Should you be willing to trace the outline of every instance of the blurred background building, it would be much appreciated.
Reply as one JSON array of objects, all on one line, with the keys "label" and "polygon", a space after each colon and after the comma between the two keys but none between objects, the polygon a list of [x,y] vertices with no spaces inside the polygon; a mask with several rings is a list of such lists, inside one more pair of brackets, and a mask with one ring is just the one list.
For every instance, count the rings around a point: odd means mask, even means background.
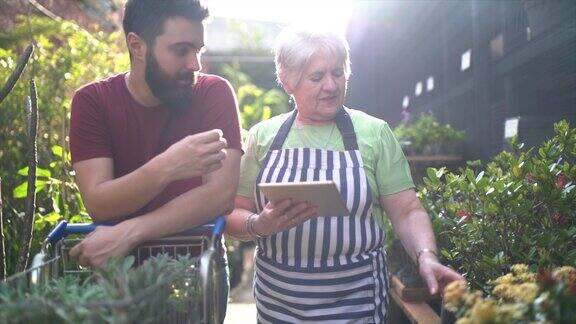
[{"label": "blurred background building", "polygon": [[576,0],[539,0],[511,1],[358,1],[355,12],[348,27],[348,37],[351,44],[353,71],[349,86],[348,105],[363,109],[396,125],[400,120],[403,109],[413,114],[430,111],[440,121],[466,131],[467,137],[464,154],[467,159],[487,159],[504,149],[504,136],[518,135],[520,141],[532,146],[540,143],[553,133],[553,122],[563,118],[568,119],[572,125],[576,122]]},{"label": "blurred background building", "polygon": [[[246,1],[206,0],[213,17],[207,32],[208,51],[203,57],[204,71],[221,74],[224,66],[229,65],[246,74],[255,85],[268,89],[276,87],[271,49],[275,37],[285,23],[302,20],[345,30],[351,47],[352,72],[346,104],[384,119],[394,128],[408,115],[414,116],[429,111],[442,123],[466,131],[463,159],[488,159],[506,147],[505,138],[517,134],[520,141],[530,146],[537,145],[552,134],[553,123],[563,118],[576,124],[576,0],[434,1],[369,0],[315,1],[252,0]],[[14,17],[32,8],[34,14],[54,15],[66,19],[72,19],[88,30],[119,30],[123,0],[0,0],[0,27],[8,30],[15,24]]]}]

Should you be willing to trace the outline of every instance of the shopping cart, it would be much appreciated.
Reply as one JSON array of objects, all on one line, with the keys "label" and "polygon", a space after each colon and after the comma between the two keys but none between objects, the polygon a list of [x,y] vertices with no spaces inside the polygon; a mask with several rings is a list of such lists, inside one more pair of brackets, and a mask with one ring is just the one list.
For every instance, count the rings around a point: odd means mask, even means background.
[{"label": "shopping cart", "polygon": [[[225,226],[225,218],[221,216],[212,224],[204,225],[182,233],[161,239],[147,242],[137,247],[132,253],[138,265],[152,256],[164,254],[174,258],[178,256],[189,255],[193,257],[193,266],[188,268],[184,273],[176,273],[173,277],[167,276],[165,282],[160,282],[157,286],[144,288],[142,293],[128,301],[123,305],[122,301],[92,303],[90,307],[116,308],[114,313],[124,317],[114,322],[133,322],[129,309],[136,302],[148,299],[148,304],[155,305],[154,298],[159,298],[161,289],[174,289],[174,283],[175,276],[185,277],[187,289],[195,290],[196,294],[185,295],[191,299],[179,304],[179,308],[174,310],[159,309],[156,313],[162,315],[150,322],[171,323],[181,323],[200,322],[208,324],[223,322],[221,312],[224,308],[221,291],[224,286],[223,277],[223,250],[221,246],[222,233]],[[65,276],[88,277],[92,273],[90,269],[81,266],[68,257],[68,251],[86,235],[96,228],[96,224],[69,224],[65,221],[61,221],[48,235],[43,244],[40,252],[33,259],[31,267],[26,271],[16,274],[7,280],[7,284],[22,285],[27,285],[27,289],[47,283],[51,279]],[[190,283],[196,287],[188,287]],[[160,287],[163,283],[167,287]]]}]

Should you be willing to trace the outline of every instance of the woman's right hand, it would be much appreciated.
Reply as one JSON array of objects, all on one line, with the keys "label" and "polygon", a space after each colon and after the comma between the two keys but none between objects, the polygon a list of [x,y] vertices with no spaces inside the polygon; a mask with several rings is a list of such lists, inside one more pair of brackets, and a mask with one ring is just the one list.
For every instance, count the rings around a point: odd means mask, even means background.
[{"label": "woman's right hand", "polygon": [[289,199],[285,199],[276,203],[268,202],[260,214],[254,219],[253,227],[257,234],[264,236],[269,236],[296,226],[316,216],[317,211],[317,207],[312,206],[307,202],[294,203]]}]

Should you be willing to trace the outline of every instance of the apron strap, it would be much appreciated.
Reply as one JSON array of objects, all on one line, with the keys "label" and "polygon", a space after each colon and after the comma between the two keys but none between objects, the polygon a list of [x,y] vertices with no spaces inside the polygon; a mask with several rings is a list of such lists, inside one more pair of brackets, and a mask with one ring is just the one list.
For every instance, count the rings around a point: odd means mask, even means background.
[{"label": "apron strap", "polygon": [[[350,116],[343,107],[335,118],[336,125],[342,135],[344,146],[346,151],[354,150],[358,150],[357,140],[351,118]],[[284,142],[297,115],[297,109],[294,109],[289,117],[284,122],[281,126],[271,145],[269,152],[275,150],[280,150]]]},{"label": "apron strap", "polygon": [[342,136],[344,146],[346,151],[354,150],[358,150],[357,140],[351,118],[343,107],[338,114],[335,119],[336,120],[336,124]]},{"label": "apron strap", "polygon": [[284,142],[287,137],[291,127],[297,115],[297,111],[298,110],[294,109],[291,114],[284,122],[281,126],[271,145],[268,152],[281,149]]}]

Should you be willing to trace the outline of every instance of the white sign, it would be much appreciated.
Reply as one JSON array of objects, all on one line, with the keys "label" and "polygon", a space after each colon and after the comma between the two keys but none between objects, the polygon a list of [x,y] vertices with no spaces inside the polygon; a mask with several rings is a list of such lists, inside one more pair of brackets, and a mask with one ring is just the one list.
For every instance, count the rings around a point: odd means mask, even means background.
[{"label": "white sign", "polygon": [[518,134],[518,128],[519,118],[517,117],[515,118],[511,118],[506,120],[505,123],[505,130],[504,139],[508,139]]}]

